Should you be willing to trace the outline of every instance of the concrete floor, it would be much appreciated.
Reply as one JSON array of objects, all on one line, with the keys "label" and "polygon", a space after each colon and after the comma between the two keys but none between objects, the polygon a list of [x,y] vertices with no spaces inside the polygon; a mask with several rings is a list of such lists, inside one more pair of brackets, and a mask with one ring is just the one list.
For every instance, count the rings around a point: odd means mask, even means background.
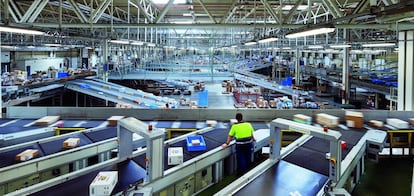
[{"label": "concrete floor", "polygon": [[[210,81],[205,83],[205,88],[208,92],[208,108],[211,109],[235,109],[234,105],[235,103],[235,99],[233,95],[234,94],[225,94],[221,93],[225,90],[225,88],[221,86],[221,81]],[[178,101],[182,98],[186,98],[188,100],[193,101],[197,101],[198,99],[198,92],[195,92],[192,86],[191,85],[190,89],[192,92],[191,96],[177,95],[173,95],[167,96],[173,98]],[[179,106],[179,108],[188,108],[188,106]]]}]

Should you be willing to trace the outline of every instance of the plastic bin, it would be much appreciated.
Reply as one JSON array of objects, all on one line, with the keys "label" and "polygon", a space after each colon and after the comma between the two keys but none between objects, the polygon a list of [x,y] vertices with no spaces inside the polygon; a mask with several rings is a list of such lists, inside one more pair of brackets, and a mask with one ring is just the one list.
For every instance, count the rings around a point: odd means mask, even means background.
[{"label": "plastic bin", "polygon": [[[199,135],[195,135],[197,136],[188,136],[187,139],[187,150],[190,151],[202,151],[206,150],[206,144],[204,139],[203,136]],[[200,142],[199,145],[193,145],[193,140],[198,140]]]}]

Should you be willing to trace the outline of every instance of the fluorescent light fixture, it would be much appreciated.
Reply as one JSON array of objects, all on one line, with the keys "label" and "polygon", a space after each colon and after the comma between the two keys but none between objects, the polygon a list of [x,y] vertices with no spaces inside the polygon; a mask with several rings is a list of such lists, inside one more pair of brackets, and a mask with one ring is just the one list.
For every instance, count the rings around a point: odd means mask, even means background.
[{"label": "fluorescent light fixture", "polygon": [[177,24],[193,24],[193,21],[174,21],[170,23]]},{"label": "fluorescent light fixture", "polygon": [[395,46],[395,43],[373,43],[369,44],[363,44],[362,47],[391,47]]},{"label": "fluorescent light fixture", "polygon": [[29,46],[27,46],[27,48],[34,49],[36,47],[32,45]]},{"label": "fluorescent light fixture", "polygon": [[[294,6],[292,5],[286,5],[282,7],[282,10],[288,11],[292,9]],[[301,10],[302,11],[307,9],[309,7],[306,5],[299,5],[297,8],[297,10]]]},{"label": "fluorescent light fixture", "polygon": [[140,46],[144,45],[144,42],[137,41],[133,41],[132,43],[131,41],[131,45],[135,45]]},{"label": "fluorescent light fixture", "polygon": [[51,43],[53,44],[44,44],[45,46],[54,47],[60,47],[63,45],[61,44],[55,44]]},{"label": "fluorescent light fixture", "polygon": [[344,44],[342,45],[332,45],[329,47],[334,48],[349,48],[352,46],[348,44]]},{"label": "fluorescent light fixture", "polygon": [[331,28],[325,27],[324,28],[320,28],[307,30],[299,32],[287,34],[285,37],[290,39],[291,38],[296,38],[303,37],[307,36],[316,35],[327,33],[331,33],[331,32],[335,31],[335,28]]},{"label": "fluorescent light fixture", "polygon": [[310,49],[323,49],[324,47],[320,45],[311,45],[307,47]]},{"label": "fluorescent light fixture", "polygon": [[276,41],[278,40],[278,38],[272,37],[268,38],[262,39],[258,41],[260,43],[264,43]]},{"label": "fluorescent light fixture", "polygon": [[[170,1],[168,0],[153,0],[151,1],[155,4],[161,4],[163,5],[168,3]],[[186,0],[174,0],[173,3],[174,4],[185,4],[186,2]]]},{"label": "fluorescent light fixture", "polygon": [[153,43],[147,43],[147,46],[151,47],[155,47],[155,44]]},{"label": "fluorescent light fixture", "polygon": [[234,48],[239,47],[237,45],[233,45],[230,47]]},{"label": "fluorescent light fixture", "polygon": [[290,50],[292,48],[290,47],[284,47],[281,49],[286,50]]},{"label": "fluorescent light fixture", "polygon": [[109,40],[108,42],[116,44],[129,44],[129,41],[123,40]]},{"label": "fluorescent light fixture", "polygon": [[257,42],[251,41],[252,42],[248,42],[243,45],[250,46],[248,45],[253,45],[257,44]]},{"label": "fluorescent light fixture", "polygon": [[183,16],[190,17],[194,15],[195,16],[208,16],[208,14],[200,14],[196,13],[198,14],[194,13],[195,14],[191,13],[183,13]]},{"label": "fluorescent light fixture", "polygon": [[20,28],[16,27],[12,27],[0,26],[0,31],[3,32],[16,33],[23,34],[40,35],[44,35],[45,33],[40,31],[27,29]]}]

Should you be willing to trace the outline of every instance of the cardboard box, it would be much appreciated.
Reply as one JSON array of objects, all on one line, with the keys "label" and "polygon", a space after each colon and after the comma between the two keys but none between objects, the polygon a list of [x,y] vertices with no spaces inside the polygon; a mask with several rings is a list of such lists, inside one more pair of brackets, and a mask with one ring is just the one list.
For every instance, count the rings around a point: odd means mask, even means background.
[{"label": "cardboard box", "polygon": [[301,114],[296,114],[293,116],[293,120],[296,122],[302,123],[305,124],[311,124],[312,120],[312,117]]},{"label": "cardboard box", "polygon": [[181,147],[171,147],[169,148],[168,149],[168,165],[177,165],[183,163],[183,148]]},{"label": "cardboard box", "polygon": [[37,157],[39,153],[38,150],[34,149],[28,149],[16,155],[16,160],[19,161],[27,161],[36,157]]},{"label": "cardboard box", "polygon": [[99,172],[92,182],[89,187],[89,195],[92,196],[107,196],[111,195],[112,191],[116,185],[118,181],[118,172],[116,171],[106,171],[104,172]]},{"label": "cardboard box", "polygon": [[410,125],[414,125],[414,118],[409,118],[409,121]]},{"label": "cardboard box", "polygon": [[316,114],[316,121],[317,123],[330,128],[334,128],[338,126],[339,117],[338,119],[338,117],[323,113],[318,113],[320,114]]},{"label": "cardboard box", "polygon": [[409,126],[408,122],[395,118],[387,118],[386,123],[398,129],[408,129],[409,127]]},{"label": "cardboard box", "polygon": [[206,122],[207,126],[211,127],[215,127],[217,125],[217,121],[213,120],[206,120]]},{"label": "cardboard box", "polygon": [[125,117],[123,116],[111,116],[111,117],[107,119],[108,125],[109,126],[117,126],[118,119],[119,120],[123,118]]},{"label": "cardboard box", "polygon": [[47,116],[43,117],[35,121],[35,125],[40,126],[47,126],[53,123],[54,123],[60,119],[60,116]]},{"label": "cardboard box", "polygon": [[[345,118],[347,122],[347,125],[348,127],[363,128],[363,113],[359,112],[350,111],[346,111],[345,114]],[[353,123],[349,123],[352,126],[348,126],[348,123],[350,121],[354,122]]]},{"label": "cardboard box", "polygon": [[66,139],[63,143],[63,148],[69,149],[70,148],[74,148],[78,146],[79,146],[80,142],[80,138],[70,138]]},{"label": "cardboard box", "polygon": [[370,126],[377,127],[378,128],[383,127],[383,122],[382,121],[374,120],[370,120],[369,122]]}]

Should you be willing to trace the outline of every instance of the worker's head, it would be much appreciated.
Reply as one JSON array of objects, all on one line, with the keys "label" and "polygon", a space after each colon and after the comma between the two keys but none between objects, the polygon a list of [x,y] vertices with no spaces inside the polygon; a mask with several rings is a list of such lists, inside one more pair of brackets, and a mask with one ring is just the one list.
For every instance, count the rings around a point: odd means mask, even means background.
[{"label": "worker's head", "polygon": [[235,118],[236,118],[237,121],[240,122],[243,120],[243,115],[241,113],[237,113]]}]

